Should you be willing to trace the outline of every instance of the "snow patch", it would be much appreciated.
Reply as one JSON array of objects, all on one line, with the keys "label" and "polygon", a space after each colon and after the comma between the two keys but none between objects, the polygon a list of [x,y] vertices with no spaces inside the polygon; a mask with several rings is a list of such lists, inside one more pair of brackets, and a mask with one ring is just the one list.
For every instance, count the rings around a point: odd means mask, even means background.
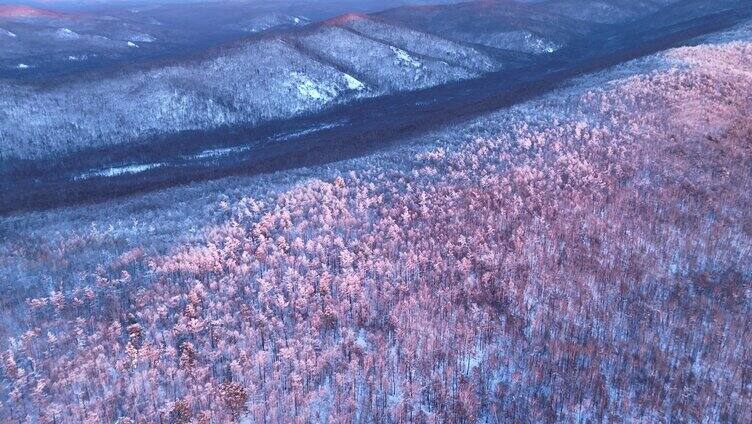
[{"label": "snow patch", "polygon": [[55,33],[55,37],[59,39],[66,40],[72,40],[79,39],[81,36],[77,33],[67,28],[59,28]]},{"label": "snow patch", "polygon": [[216,149],[211,149],[203,151],[189,158],[193,159],[206,159],[226,156],[234,153],[238,153],[246,151],[251,149],[251,147],[247,146],[245,147],[224,148]]},{"label": "snow patch", "polygon": [[145,33],[136,33],[138,34],[133,34],[129,37],[129,41],[134,42],[151,43],[156,41],[156,38],[149,34]]},{"label": "snow patch", "polygon": [[119,167],[113,167],[84,173],[74,178],[75,181],[89,179],[95,177],[114,177],[124,175],[129,175],[141,173],[153,169],[159,168],[166,165],[163,163],[154,163],[152,164],[131,165]]},{"label": "snow patch", "polygon": [[343,125],[343,122],[336,122],[334,123],[329,123],[320,125],[315,127],[311,127],[303,130],[291,133],[282,134],[269,138],[269,140],[275,142],[288,140],[310,134],[318,131],[335,128]]},{"label": "snow patch", "polygon": [[136,48],[140,47],[137,44],[132,42],[133,41],[128,41],[127,44],[129,47]]},{"label": "snow patch", "polygon": [[[276,142],[289,140],[313,133],[319,131],[335,128],[344,125],[347,121],[337,121],[339,122],[328,123],[294,132],[278,134],[278,135],[267,138],[266,141]],[[253,148],[253,145],[248,145],[244,146],[212,149],[205,150],[195,155],[186,158],[196,160],[205,159],[216,158],[249,151]]]},{"label": "snow patch", "polygon": [[344,74],[344,77],[347,84],[348,89],[350,90],[354,90],[359,91],[364,89],[365,85],[360,81],[352,76],[348,74]]},{"label": "snow patch", "polygon": [[485,35],[480,37],[477,42],[491,47],[534,54],[549,54],[559,50],[562,46],[552,41],[548,40],[528,31],[521,30],[519,31],[511,31]]},{"label": "snow patch", "polygon": [[461,360],[461,363],[466,374],[470,374],[474,369],[479,367],[483,360],[483,352],[479,350],[470,354],[464,355]]},{"label": "snow patch", "polygon": [[365,330],[361,329],[360,329],[358,333],[358,337],[355,342],[355,345],[359,347],[362,351],[366,351],[370,349],[370,346],[366,338],[366,334]]},{"label": "snow patch", "polygon": [[324,102],[328,101],[334,98],[338,93],[336,88],[323,84],[319,84],[306,75],[298,72],[292,71],[290,75],[292,82],[301,96],[314,100]]},{"label": "snow patch", "polygon": [[21,70],[29,69],[30,67],[31,66],[23,63],[21,63],[17,65],[18,70],[19,69],[23,69]]},{"label": "snow patch", "polygon": [[411,67],[418,68],[422,67],[422,63],[411,56],[405,51],[393,46],[389,47],[396,56],[398,60],[402,65]]},{"label": "snow patch", "polygon": [[300,83],[297,87],[299,92],[304,96],[310,97],[310,98],[318,100],[324,99],[326,98],[325,94],[321,93],[317,88],[314,82],[310,80],[305,80]]}]

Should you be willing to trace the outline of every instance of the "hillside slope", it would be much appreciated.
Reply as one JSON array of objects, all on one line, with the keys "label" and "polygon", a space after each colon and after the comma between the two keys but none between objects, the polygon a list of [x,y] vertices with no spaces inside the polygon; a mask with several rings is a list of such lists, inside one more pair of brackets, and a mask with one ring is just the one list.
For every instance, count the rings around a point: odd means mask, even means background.
[{"label": "hillside slope", "polygon": [[[111,73],[96,73],[49,84],[23,84],[13,81],[0,81],[0,159],[36,159],[88,149],[143,143],[155,137],[193,130],[203,131],[236,126],[249,126],[308,114],[356,99],[419,89],[475,78],[486,73],[527,65],[602,26],[592,13],[575,19],[551,12],[550,4],[482,1],[455,5],[403,8],[373,15],[352,15],[313,25],[252,38],[205,53],[196,58]],[[167,33],[155,31],[161,25],[152,23],[148,32],[123,31],[119,20],[110,26],[123,34],[106,37],[69,23],[67,27],[45,29],[40,33],[62,45],[94,45],[126,52],[159,42]],[[74,65],[90,60],[87,48],[55,51]],[[21,43],[7,51],[25,51],[24,37],[3,26],[10,43]],[[19,70],[30,69],[39,64],[12,62]],[[265,26],[272,24],[264,20],[245,24]]]}]

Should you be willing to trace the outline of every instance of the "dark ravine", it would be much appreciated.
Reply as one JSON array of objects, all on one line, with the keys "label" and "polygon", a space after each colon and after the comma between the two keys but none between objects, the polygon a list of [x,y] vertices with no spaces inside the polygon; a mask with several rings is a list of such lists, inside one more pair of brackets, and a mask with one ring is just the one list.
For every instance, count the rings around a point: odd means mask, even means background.
[{"label": "dark ravine", "polygon": [[[408,93],[403,93],[349,103],[317,114],[251,128],[234,127],[202,132],[194,131],[166,136],[125,147],[86,151],[52,160],[0,162],[0,214],[52,208],[90,202],[193,182],[235,175],[249,175],[322,164],[364,155],[389,146],[406,137],[428,131],[442,125],[452,124],[532,98],[557,88],[572,78],[597,71],[687,42],[696,37],[730,27],[752,15],[748,1],[717,3],[715,10],[700,17],[683,17],[689,8],[686,4],[641,20],[588,35],[587,39],[600,40],[596,46],[584,38],[555,54],[532,65],[491,74],[481,78]],[[99,169],[156,164],[160,166],[132,175],[95,176]],[[243,148],[226,156],[195,157],[205,150]],[[671,17],[668,22],[659,23],[663,13]],[[80,178],[89,172],[91,177]]]}]

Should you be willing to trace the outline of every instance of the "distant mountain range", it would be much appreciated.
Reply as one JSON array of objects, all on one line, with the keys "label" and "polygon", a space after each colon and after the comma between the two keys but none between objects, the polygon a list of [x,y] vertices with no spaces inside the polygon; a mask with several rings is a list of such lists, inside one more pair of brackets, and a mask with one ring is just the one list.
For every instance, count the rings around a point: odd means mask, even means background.
[{"label": "distant mountain range", "polygon": [[[370,10],[376,7],[367,2],[344,1],[335,6],[296,6],[297,1],[262,4],[255,2],[214,2],[175,6],[168,4],[133,4],[127,7],[113,5],[55,11],[43,8],[21,5],[0,5],[0,40],[4,41],[0,54],[0,77],[32,81],[94,69],[112,69],[124,64],[141,63],[167,59],[176,60],[211,47],[244,40],[272,30],[283,32],[327,18],[336,11],[363,10]],[[499,50],[537,54],[554,52],[573,37],[585,33],[595,25],[618,23],[654,12],[671,1],[572,1],[568,0],[522,1],[500,0],[424,6],[404,6],[371,15],[372,19],[401,27],[400,32],[409,30],[433,34],[458,42],[468,43]],[[354,21],[340,25],[358,31],[378,31],[381,38],[391,36],[388,29],[367,28],[350,14],[338,18]],[[405,39],[412,36],[419,43],[421,35],[414,32],[399,36]],[[395,0],[384,4],[412,3],[416,2]]]}]

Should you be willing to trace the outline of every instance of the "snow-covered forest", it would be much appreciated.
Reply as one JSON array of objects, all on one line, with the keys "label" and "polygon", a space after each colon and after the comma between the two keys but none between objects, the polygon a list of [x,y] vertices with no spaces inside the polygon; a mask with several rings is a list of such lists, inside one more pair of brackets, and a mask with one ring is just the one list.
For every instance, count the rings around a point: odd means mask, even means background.
[{"label": "snow-covered forest", "polygon": [[[93,423],[484,422],[752,422],[752,171],[752,25],[746,25],[581,79],[546,96],[414,139],[383,153],[324,166],[255,177],[234,177],[96,205],[17,215],[0,220],[0,276],[3,311],[0,421],[6,422]],[[173,94],[188,106],[192,97],[152,85],[181,80],[194,88],[194,73],[212,73],[212,60],[197,70],[177,68],[166,71],[168,78],[116,79],[148,102]],[[338,83],[314,91],[327,98],[358,89],[333,69],[300,61],[297,66]],[[197,110],[232,110],[232,106],[218,102],[167,109],[191,126]],[[239,79],[208,90],[249,96],[256,91]],[[138,119],[124,113],[136,132],[165,124],[160,114]],[[272,92],[256,110],[284,111],[285,92]],[[262,44],[270,58],[295,49],[279,41]],[[49,107],[64,107],[64,89],[47,96]],[[82,133],[103,138],[103,122]]]}]

